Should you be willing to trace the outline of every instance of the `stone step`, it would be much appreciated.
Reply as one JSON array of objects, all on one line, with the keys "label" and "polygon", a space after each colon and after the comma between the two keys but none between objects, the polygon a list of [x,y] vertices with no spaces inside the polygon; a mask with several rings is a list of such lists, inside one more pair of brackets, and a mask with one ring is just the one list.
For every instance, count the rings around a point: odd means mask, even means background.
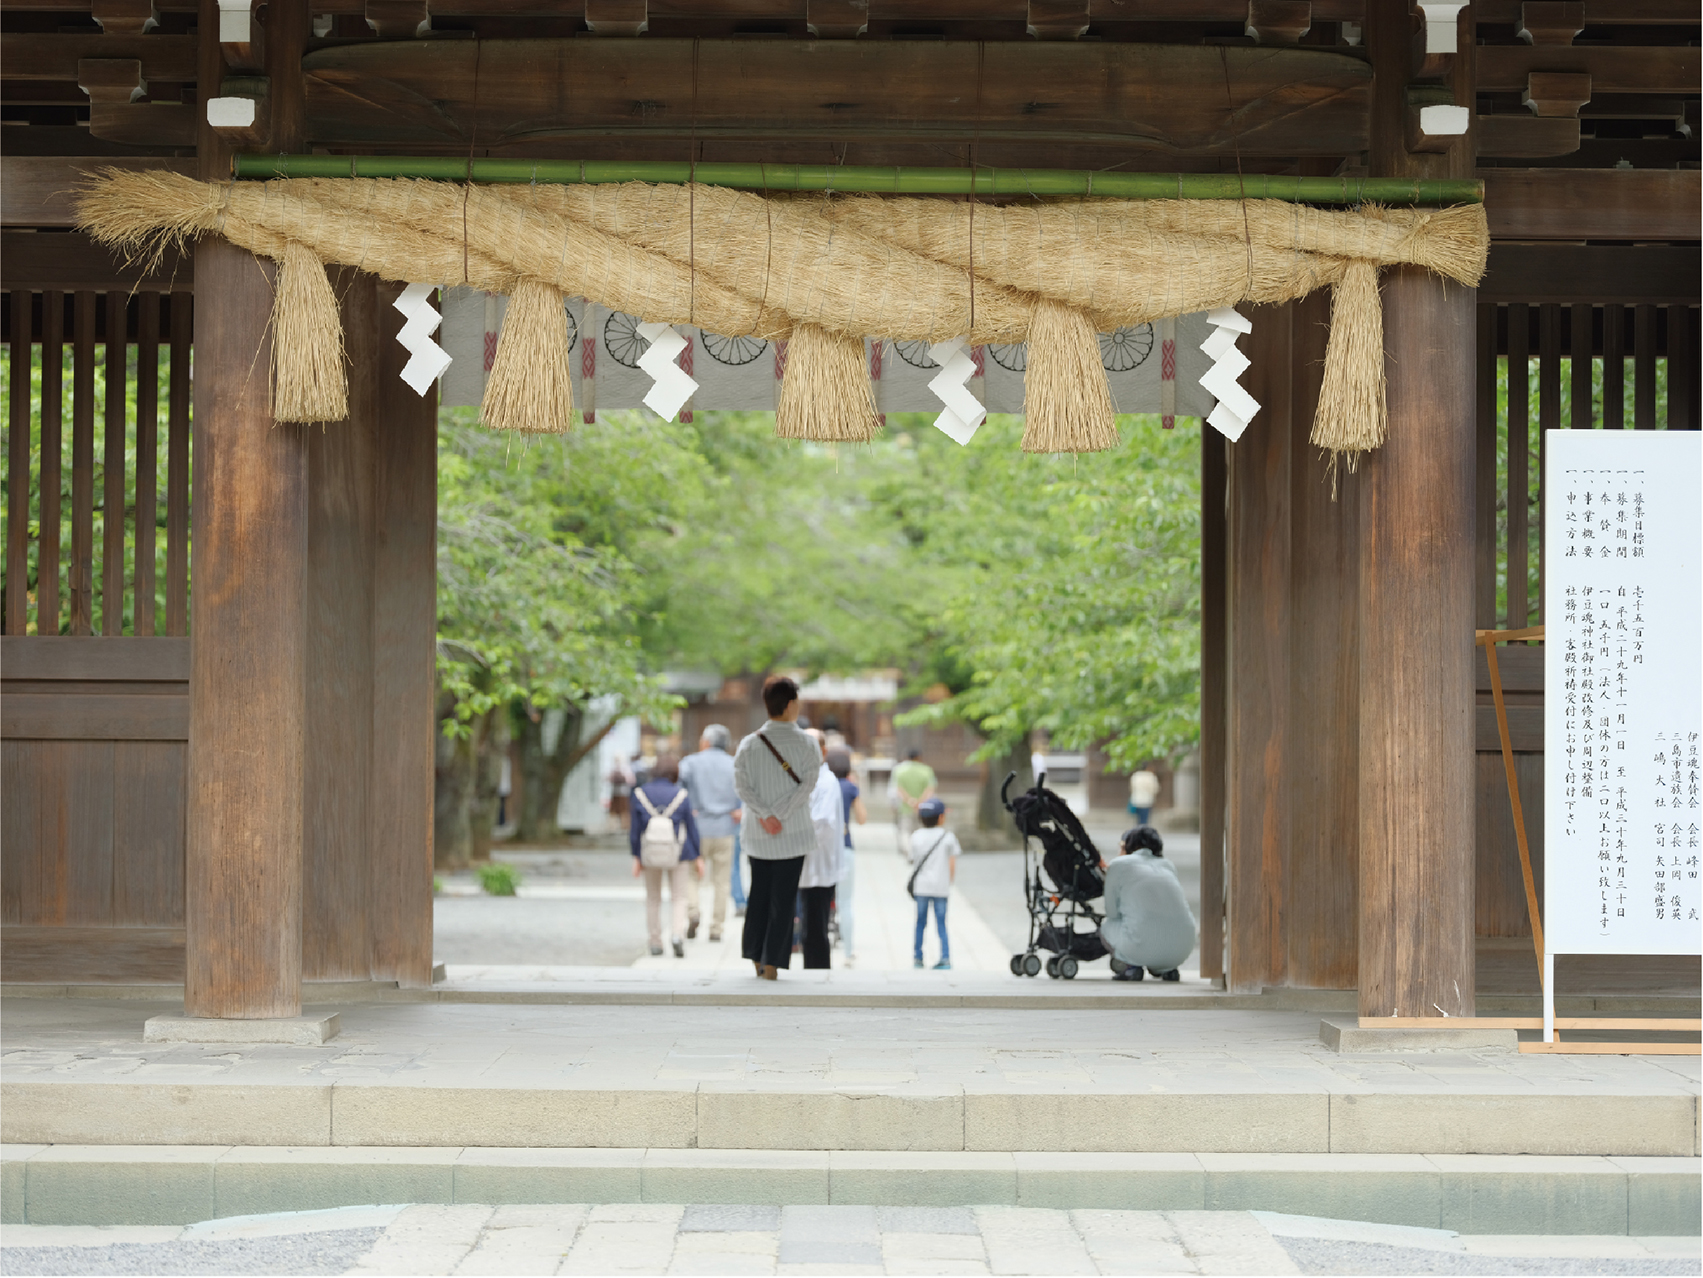
[{"label": "stone step", "polygon": [[1455,1230],[1464,1233],[1692,1235],[1699,1233],[1699,1159],[1452,1155],[957,1153],[879,1150],[818,1152],[753,1150],[324,1147],[5,1145],[0,1202],[5,1224],[179,1225],[221,1217],[385,1203],[699,1203],[1069,1207],[1157,1210],[1254,1210]]},{"label": "stone step", "polygon": [[1699,1152],[1698,1097],[1688,1089],[1620,1093],[1575,1082],[1542,1090],[1527,1085],[1507,1090],[1391,1090],[1390,1072],[1413,1073],[1409,1058],[1364,1067],[1382,1077],[1387,1090],[1334,1091],[1227,1077],[1193,1091],[1123,1091],[1082,1087],[1065,1077],[968,1085],[857,1086],[820,1079],[775,1085],[683,1081],[677,1086],[572,1086],[570,1069],[534,1086],[501,1086],[447,1070],[429,1087],[376,1080],[269,1082],[6,1081],[0,1088],[0,1141],[46,1145],[517,1146],[556,1148],[742,1149],[755,1143],[779,1151],[892,1150],[968,1152],[1501,1155],[1696,1156]]}]

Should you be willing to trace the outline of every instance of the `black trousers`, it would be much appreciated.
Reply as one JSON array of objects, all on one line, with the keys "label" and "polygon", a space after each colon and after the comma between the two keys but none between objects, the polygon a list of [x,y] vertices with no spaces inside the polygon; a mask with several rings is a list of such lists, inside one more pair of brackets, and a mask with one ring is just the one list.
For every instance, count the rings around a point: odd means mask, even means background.
[{"label": "black trousers", "polygon": [[801,888],[803,933],[802,940],[803,965],[805,969],[826,969],[831,966],[830,959],[831,945],[829,929],[835,890],[834,886]]},{"label": "black trousers", "polygon": [[742,954],[748,960],[783,969],[790,967],[795,905],[804,857],[779,860],[750,857],[751,878],[742,937]]}]

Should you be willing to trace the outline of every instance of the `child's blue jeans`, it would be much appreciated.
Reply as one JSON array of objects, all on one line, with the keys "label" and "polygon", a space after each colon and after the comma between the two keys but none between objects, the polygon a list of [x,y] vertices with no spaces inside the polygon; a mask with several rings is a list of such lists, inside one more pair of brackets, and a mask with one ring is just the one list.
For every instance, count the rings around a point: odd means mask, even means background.
[{"label": "child's blue jeans", "polygon": [[940,943],[941,961],[948,961],[950,956],[946,924],[948,897],[919,896],[915,898],[917,909],[915,936],[915,959],[920,963],[923,959],[923,942],[931,903],[934,911]]}]

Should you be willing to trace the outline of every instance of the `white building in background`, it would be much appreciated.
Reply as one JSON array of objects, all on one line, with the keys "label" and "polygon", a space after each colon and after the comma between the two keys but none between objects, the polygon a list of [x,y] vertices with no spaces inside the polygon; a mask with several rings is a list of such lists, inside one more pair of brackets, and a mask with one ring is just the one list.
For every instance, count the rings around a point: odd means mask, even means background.
[{"label": "white building in background", "polygon": [[[589,832],[601,829],[604,823],[610,791],[609,776],[618,759],[629,766],[640,750],[640,721],[635,715],[619,719],[598,744],[565,778],[557,807],[557,826],[568,832]],[[617,703],[614,698],[599,698],[588,709],[585,731],[594,734],[607,722]],[[562,711],[547,711],[544,723],[545,749],[551,750],[562,727]]]}]

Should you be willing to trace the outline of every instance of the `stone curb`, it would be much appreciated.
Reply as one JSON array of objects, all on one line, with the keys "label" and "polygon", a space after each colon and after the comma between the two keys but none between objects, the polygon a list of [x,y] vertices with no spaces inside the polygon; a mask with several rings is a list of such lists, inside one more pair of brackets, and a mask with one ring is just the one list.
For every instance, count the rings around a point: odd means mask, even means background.
[{"label": "stone curb", "polygon": [[1254,1210],[1456,1230],[1463,1233],[1693,1235],[1700,1233],[1699,1159],[1424,1155],[1095,1154],[627,1149],[365,1148],[11,1145],[0,1148],[0,1218],[6,1223],[81,1225],[169,1225],[230,1216],[383,1203],[610,1203],[835,1204],[1204,1210]]}]

